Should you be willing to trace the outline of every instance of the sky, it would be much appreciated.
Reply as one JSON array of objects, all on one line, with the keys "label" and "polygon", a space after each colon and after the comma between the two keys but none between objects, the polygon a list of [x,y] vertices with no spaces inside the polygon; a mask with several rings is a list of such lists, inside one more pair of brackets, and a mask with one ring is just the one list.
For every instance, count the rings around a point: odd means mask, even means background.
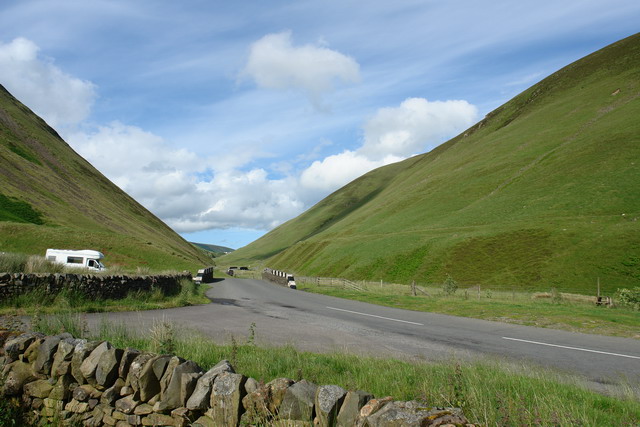
[{"label": "sky", "polygon": [[189,241],[239,248],[298,215],[355,178],[375,168],[427,152],[466,129],[500,105],[553,72],[590,53],[640,30],[640,3],[636,0],[475,0],[366,0],[229,1],[213,0],[172,1],[166,0],[1,0],[0,5],[0,83],[59,132],[71,147],[111,180]]}]

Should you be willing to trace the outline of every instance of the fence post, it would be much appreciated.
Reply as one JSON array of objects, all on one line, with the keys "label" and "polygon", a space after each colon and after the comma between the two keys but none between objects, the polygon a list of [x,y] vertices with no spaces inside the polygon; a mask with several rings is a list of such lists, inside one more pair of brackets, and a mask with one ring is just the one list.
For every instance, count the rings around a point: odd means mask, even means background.
[{"label": "fence post", "polygon": [[480,299],[481,290],[481,286],[479,284],[478,286],[478,299]]},{"label": "fence post", "polygon": [[415,281],[412,281],[412,294],[415,298],[416,295],[416,292]]}]

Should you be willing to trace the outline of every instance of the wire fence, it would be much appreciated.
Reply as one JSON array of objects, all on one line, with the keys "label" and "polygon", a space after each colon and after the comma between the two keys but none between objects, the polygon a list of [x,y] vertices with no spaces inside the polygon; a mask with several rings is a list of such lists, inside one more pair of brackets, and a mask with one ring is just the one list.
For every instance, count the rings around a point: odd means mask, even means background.
[{"label": "wire fence", "polygon": [[458,285],[454,288],[446,288],[445,283],[415,283],[405,284],[380,281],[353,281],[342,278],[299,276],[295,279],[299,285],[307,284],[312,286],[340,288],[351,291],[384,295],[409,295],[428,298],[455,297],[486,299],[515,300],[548,299],[593,304],[611,305],[613,301],[610,295],[598,294],[597,285],[592,295],[581,294],[572,289],[564,289],[552,288],[545,290],[538,287],[523,288],[519,287],[496,287],[480,285]]},{"label": "wire fence", "polygon": [[[455,296],[464,298],[518,300],[543,299],[561,300],[595,304],[611,305],[615,291],[601,289],[597,280],[590,293],[582,292],[577,292],[575,288],[549,286],[548,290],[540,286],[508,286],[456,283]],[[363,280],[352,280],[334,277],[294,276],[298,286],[306,284],[313,286],[332,288],[331,287],[357,292],[372,293],[386,295],[409,295],[425,297],[435,297],[452,296],[451,290],[447,291],[444,283],[427,283],[421,282],[403,283]],[[253,270],[235,270],[235,276],[242,278],[261,279],[261,272]]]}]

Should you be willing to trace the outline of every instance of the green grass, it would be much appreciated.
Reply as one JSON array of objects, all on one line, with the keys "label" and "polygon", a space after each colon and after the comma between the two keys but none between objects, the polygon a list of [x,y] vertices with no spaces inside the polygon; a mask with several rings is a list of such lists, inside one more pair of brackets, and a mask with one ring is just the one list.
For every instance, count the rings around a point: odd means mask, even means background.
[{"label": "green grass", "polygon": [[29,204],[20,200],[0,194],[0,221],[9,221],[39,224],[39,225],[44,224],[41,213],[37,211]]},{"label": "green grass", "polygon": [[595,298],[570,294],[556,294],[555,299],[552,292],[543,294],[515,291],[509,292],[486,288],[460,289],[453,295],[445,295],[441,287],[420,287],[430,294],[426,295],[419,292],[413,297],[410,286],[385,284],[381,286],[373,283],[364,284],[365,292],[345,289],[338,285],[320,285],[302,281],[298,277],[297,284],[299,290],[361,301],[369,303],[411,310],[436,313],[554,329],[560,329],[569,331],[640,339],[640,312],[627,307],[608,308],[594,305]]},{"label": "green grass", "polygon": [[[265,382],[280,377],[286,377],[298,380],[304,378],[317,384],[336,384],[348,389],[362,389],[381,397],[389,395],[400,400],[422,399],[430,405],[462,407],[469,420],[489,426],[534,425],[574,426],[635,425],[640,421],[640,394],[629,387],[616,396],[607,396],[593,392],[582,386],[578,379],[538,367],[495,360],[468,362],[453,360],[443,362],[409,361],[363,357],[338,353],[320,354],[302,352],[290,347],[259,347],[254,344],[254,336],[251,330],[245,340],[232,339],[231,345],[218,345],[191,331],[178,329],[169,323],[157,323],[145,337],[128,333],[125,325],[113,324],[105,320],[96,335],[84,331],[84,336],[107,340],[122,349],[127,346],[150,351],[169,349],[184,358],[195,361],[206,370],[222,359],[230,360],[238,372]],[[69,322],[68,318],[62,322],[40,322],[44,333],[58,333],[65,329],[59,326]],[[73,331],[83,330],[82,326],[70,326]],[[82,322],[81,317],[77,317],[76,322]]]},{"label": "green grass", "polygon": [[209,303],[209,299],[204,295],[209,285],[198,285],[187,279],[181,281],[181,291],[175,295],[167,296],[159,289],[146,292],[130,292],[124,299],[90,299],[79,293],[64,290],[56,295],[50,295],[41,290],[37,290],[0,301],[0,315],[36,315],[77,313],[78,311],[92,313],[162,309]]},{"label": "green grass", "polygon": [[498,289],[548,290],[554,287],[564,292],[591,294],[599,279],[603,294],[612,296],[618,288],[635,286],[640,278],[640,163],[640,33],[606,48],[560,70],[492,112],[478,124],[430,152],[373,171],[338,190],[295,219],[284,224],[249,245],[219,259],[224,265],[264,265],[297,274],[402,283],[419,282],[425,283],[442,282],[448,273],[464,286],[483,285]]}]

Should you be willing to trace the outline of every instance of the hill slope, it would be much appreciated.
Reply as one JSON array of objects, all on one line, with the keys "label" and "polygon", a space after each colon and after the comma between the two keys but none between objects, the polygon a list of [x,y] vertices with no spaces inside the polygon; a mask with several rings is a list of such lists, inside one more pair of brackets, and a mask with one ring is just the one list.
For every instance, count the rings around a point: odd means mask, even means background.
[{"label": "hill slope", "polygon": [[143,265],[158,269],[190,269],[207,263],[207,258],[197,249],[185,241],[165,224],[117,187],[68,146],[51,127],[12,96],[4,87],[0,86],[0,250],[5,251],[44,255],[46,248],[97,249],[104,253],[107,266],[117,264],[133,267]]},{"label": "hill slope", "polygon": [[431,152],[373,171],[343,187],[300,216],[280,226],[253,243],[224,257],[222,263],[256,262],[302,274],[407,282],[439,282],[448,274],[464,284],[482,284],[494,286],[593,291],[598,277],[605,291],[638,284],[640,277],[640,86],[640,35],[634,35],[588,56],[551,75],[486,116],[481,122]]}]

